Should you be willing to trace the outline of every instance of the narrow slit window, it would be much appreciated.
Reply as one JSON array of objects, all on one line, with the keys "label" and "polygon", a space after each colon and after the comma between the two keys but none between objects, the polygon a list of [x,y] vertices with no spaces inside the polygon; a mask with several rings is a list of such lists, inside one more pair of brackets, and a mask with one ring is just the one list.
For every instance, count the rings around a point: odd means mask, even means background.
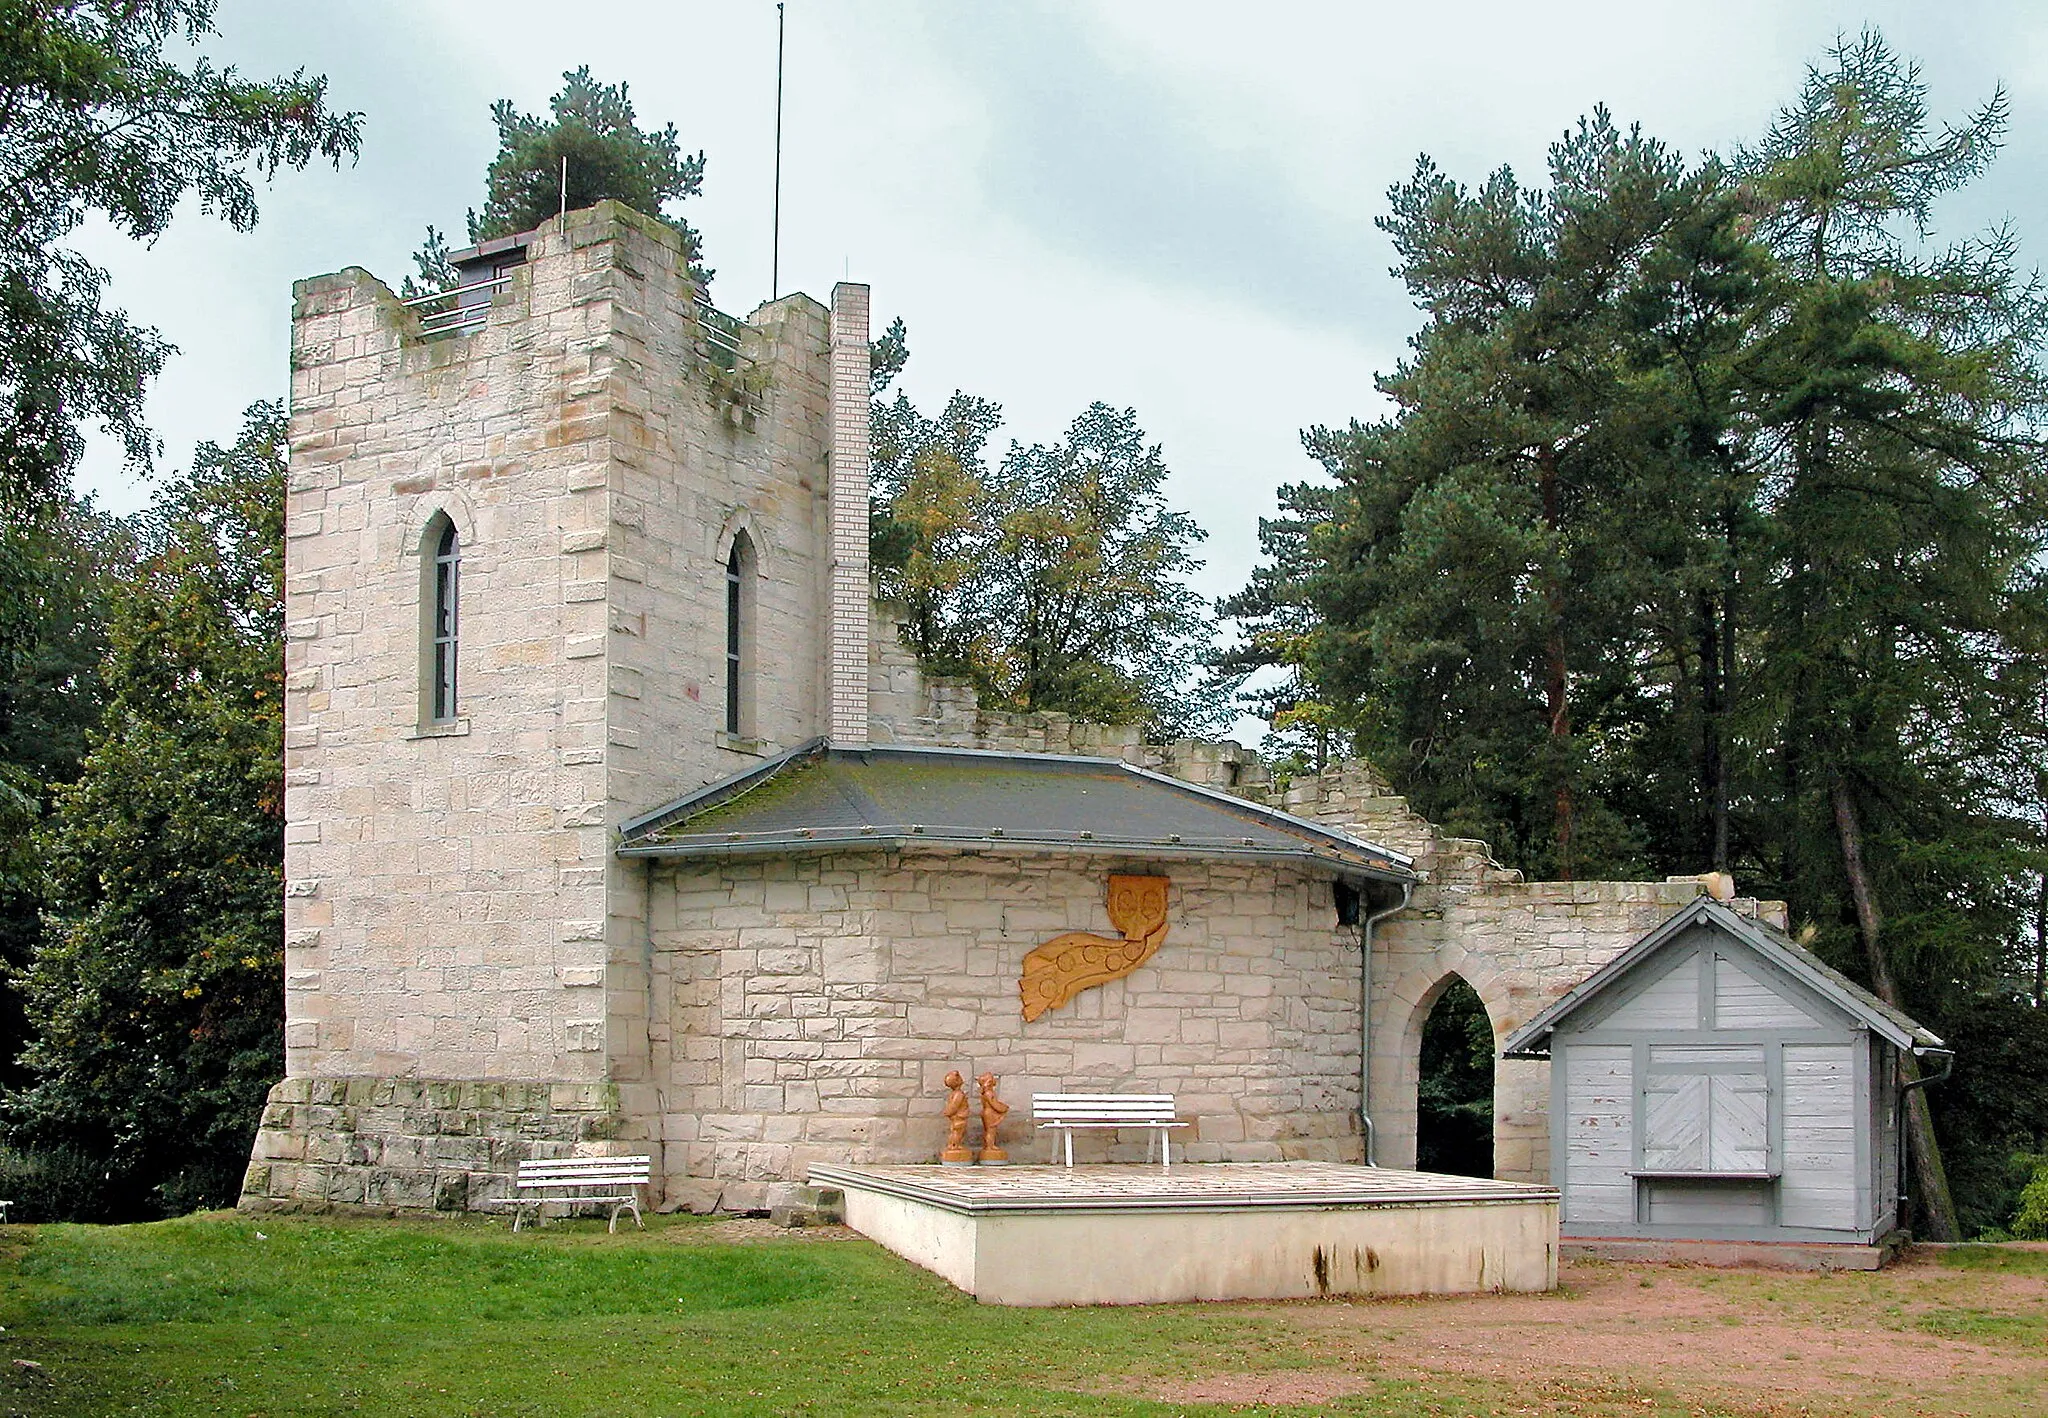
[{"label": "narrow slit window", "polygon": [[725,727],[727,733],[737,737],[742,734],[743,710],[743,665],[744,563],[745,537],[735,539],[726,567],[726,666]]},{"label": "narrow slit window", "polygon": [[435,543],[432,566],[432,597],[430,665],[430,718],[436,722],[448,722],[457,718],[460,572],[460,553],[454,525],[445,522]]}]

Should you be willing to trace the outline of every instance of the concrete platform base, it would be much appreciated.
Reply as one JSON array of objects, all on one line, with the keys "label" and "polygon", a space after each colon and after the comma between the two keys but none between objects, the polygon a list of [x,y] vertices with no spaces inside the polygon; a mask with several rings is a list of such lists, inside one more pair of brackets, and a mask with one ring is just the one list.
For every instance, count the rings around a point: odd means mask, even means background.
[{"label": "concrete platform base", "polygon": [[1558,1193],[1545,1187],[1318,1162],[1183,1165],[1168,1173],[1146,1166],[942,1168],[934,1166],[812,1166],[810,1182],[843,1190],[847,1225],[987,1303],[1028,1306],[1296,1298],[1335,1294],[1407,1295],[1546,1290],[1557,1284]]},{"label": "concrete platform base", "polygon": [[1561,1253],[1567,1259],[1597,1259],[1657,1263],[1683,1263],[1720,1267],[1761,1267],[1806,1270],[1876,1271],[1898,1254],[1902,1244],[1889,1240],[1874,1245],[1801,1242],[1679,1240],[1627,1238],[1574,1238],[1561,1240]]}]

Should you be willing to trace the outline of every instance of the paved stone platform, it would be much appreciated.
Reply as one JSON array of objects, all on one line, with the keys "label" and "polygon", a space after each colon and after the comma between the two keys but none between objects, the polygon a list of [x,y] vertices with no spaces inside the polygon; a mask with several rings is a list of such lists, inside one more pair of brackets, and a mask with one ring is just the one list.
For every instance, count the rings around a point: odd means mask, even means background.
[{"label": "paved stone platform", "polygon": [[1414,1295],[1553,1288],[1556,1283],[1558,1194],[1547,1187],[1323,1162],[1183,1164],[1168,1172],[1153,1166],[1048,1167],[812,1166],[810,1181],[844,1190],[848,1225],[986,1302],[1019,1305],[1132,1303],[1353,1294]]}]

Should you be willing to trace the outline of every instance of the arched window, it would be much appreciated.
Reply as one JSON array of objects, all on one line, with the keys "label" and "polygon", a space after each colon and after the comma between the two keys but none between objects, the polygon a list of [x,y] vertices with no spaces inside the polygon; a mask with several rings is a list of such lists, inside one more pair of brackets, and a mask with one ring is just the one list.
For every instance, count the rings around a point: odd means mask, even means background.
[{"label": "arched window", "polygon": [[752,626],[751,585],[754,558],[750,538],[743,530],[735,536],[726,566],[725,732],[737,738],[751,734],[751,702],[749,677],[752,655],[750,640]]},{"label": "arched window", "polygon": [[460,550],[455,527],[445,514],[438,514],[430,523],[423,538],[422,634],[422,718],[429,723],[451,723],[458,717],[458,679],[460,608]]}]

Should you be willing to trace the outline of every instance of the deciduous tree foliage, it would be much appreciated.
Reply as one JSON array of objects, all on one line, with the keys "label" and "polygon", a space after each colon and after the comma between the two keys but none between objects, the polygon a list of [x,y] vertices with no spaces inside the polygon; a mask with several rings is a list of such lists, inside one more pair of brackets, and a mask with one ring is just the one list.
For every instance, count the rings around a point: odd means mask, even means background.
[{"label": "deciduous tree foliage", "polygon": [[[9,651],[0,654],[0,965],[10,972],[28,964],[42,932],[43,860],[33,837],[54,792],[77,778],[105,697],[101,674],[109,613],[118,581],[132,563],[132,543],[124,525],[84,503],[66,502],[45,516],[0,525],[0,554],[15,555],[19,569],[2,613],[14,629]],[[28,1036],[11,975],[0,975],[0,1085],[19,1081],[15,1062]]]},{"label": "deciduous tree foliage", "polygon": [[102,305],[106,275],[62,243],[95,212],[138,240],[159,235],[187,196],[240,231],[254,227],[258,213],[253,179],[322,159],[338,163],[358,150],[360,115],[329,110],[324,79],[304,73],[253,82],[202,57],[175,60],[171,55],[213,34],[214,0],[0,0],[0,509],[18,517],[62,486],[83,451],[81,424],[98,423],[122,443],[131,465],[147,470],[154,448],[141,411],[144,391],[171,349],[161,338]]},{"label": "deciduous tree foliage", "polygon": [[1099,722],[1144,725],[1154,736],[1177,736],[1215,725],[1228,713],[1225,699],[1198,687],[1198,674],[1213,631],[1207,608],[1184,579],[1201,565],[1191,551],[1206,535],[1187,515],[1168,507],[1162,489],[1167,472],[1159,446],[1147,442],[1133,410],[1091,404],[1054,444],[1012,445],[991,464],[986,444],[1003,423],[1000,406],[956,392],[936,419],[926,418],[904,397],[876,403],[872,420],[875,502],[871,548],[881,590],[903,610],[903,638],[929,672],[968,679],[989,709],[1062,712]]},{"label": "deciduous tree foliage", "polygon": [[[85,739],[98,719],[105,626],[103,591],[111,570],[127,561],[124,532],[68,496],[88,427],[96,425],[120,443],[132,470],[148,473],[157,447],[144,419],[143,398],[173,346],[105,304],[106,276],[66,242],[94,214],[142,241],[159,236],[184,201],[245,231],[258,220],[256,185],[278,171],[355,155],[361,116],[328,108],[325,80],[304,72],[252,81],[196,52],[214,32],[215,0],[0,0],[0,952],[16,967],[42,934],[51,839],[36,835],[53,793],[78,775]],[[11,1077],[21,1026],[11,991],[0,1007]],[[101,1178],[106,1168],[80,1156],[73,1179]]]},{"label": "deciduous tree foliage", "polygon": [[31,1154],[89,1156],[101,1183],[97,1196],[77,1190],[60,1202],[74,1212],[108,1218],[177,1213],[199,1205],[233,1204],[265,1091],[282,1070],[282,590],[285,417],[281,405],[256,404],[232,447],[201,444],[189,476],[171,485],[139,531],[141,559],[115,605],[105,674],[110,699],[78,781],[63,790],[35,842],[46,864],[47,929],[21,985],[35,1039],[23,1058],[32,1082],[6,1099],[10,1142]]},{"label": "deciduous tree foliage", "polygon": [[[1757,147],[1691,168],[1597,113],[1553,148],[1548,187],[1524,192],[1505,171],[1469,192],[1424,161],[1385,221],[1427,322],[1385,389],[1397,411],[1381,423],[1306,435],[1333,479],[1288,490],[1264,537],[1270,562],[1229,608],[1249,626],[1237,657],[1289,666],[1293,700],[1318,706],[1427,810],[1540,873],[1678,871],[1728,865],[1759,895],[1785,895],[1815,946],[1936,1026],[1997,984],[2041,878],[2040,783],[2048,636],[2042,298],[2005,231],[1945,246],[1930,240],[1935,201],[1982,171],[2003,132],[2004,98],[1937,132],[1917,73],[1871,32],[1841,43]],[[1954,1227],[1924,1090],[1910,1115],[1924,1226],[1938,1236]]]}]

